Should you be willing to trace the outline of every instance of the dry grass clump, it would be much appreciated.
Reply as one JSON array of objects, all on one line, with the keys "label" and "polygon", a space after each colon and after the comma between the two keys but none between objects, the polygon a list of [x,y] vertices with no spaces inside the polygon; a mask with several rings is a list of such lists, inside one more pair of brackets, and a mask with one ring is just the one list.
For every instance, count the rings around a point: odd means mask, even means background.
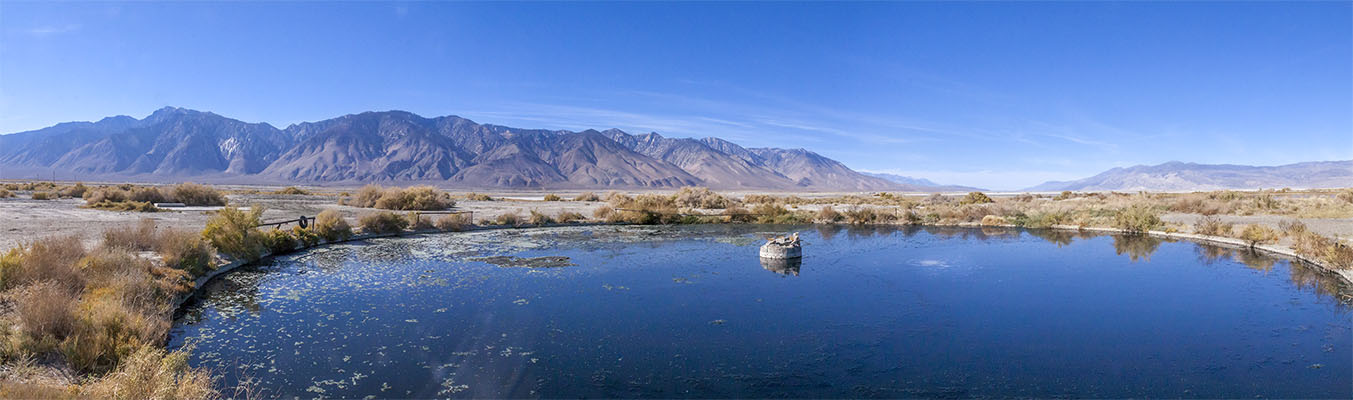
[{"label": "dry grass clump", "polygon": [[1234,232],[1233,224],[1223,222],[1220,218],[1213,216],[1206,216],[1197,220],[1194,224],[1194,233],[1205,235],[1215,236],[1230,237]]},{"label": "dry grass clump", "polygon": [[277,228],[273,228],[263,234],[264,244],[271,253],[278,254],[288,252],[296,249],[297,245],[297,241],[289,232]]},{"label": "dry grass clump", "polygon": [[450,231],[459,232],[472,225],[472,222],[468,214],[447,214],[438,218],[435,223],[436,228],[445,231]]},{"label": "dry grass clump", "polygon": [[316,217],[314,225],[315,233],[329,241],[333,241],[344,240],[352,236],[352,228],[337,210],[327,209],[320,212]]},{"label": "dry grass clump", "polygon": [[704,187],[682,187],[674,196],[674,200],[675,204],[682,207],[712,209],[725,209],[734,204],[731,200]]},{"label": "dry grass clump", "polygon": [[599,201],[600,197],[596,194],[592,192],[584,192],[573,198],[574,201]]},{"label": "dry grass clump", "polygon": [[256,228],[260,224],[264,208],[260,206],[253,206],[248,212],[232,207],[226,207],[220,210],[206,222],[202,235],[212,246],[223,253],[242,260],[256,260],[267,246],[268,243],[262,233]]},{"label": "dry grass clump", "polygon": [[520,226],[523,222],[520,216],[515,213],[507,213],[498,215],[493,222],[495,225],[506,226]]},{"label": "dry grass clump", "polygon": [[[809,212],[797,212],[786,209],[783,205],[772,203],[761,203],[753,207],[751,213],[756,215],[756,222],[764,224],[799,224],[811,222],[813,217]],[[699,221],[689,221],[694,223]]]},{"label": "dry grass clump", "polygon": [[1240,234],[1239,238],[1247,242],[1251,248],[1260,244],[1264,244],[1276,242],[1279,238],[1278,232],[1264,225],[1252,224],[1245,227]]},{"label": "dry grass clump", "polygon": [[189,355],[187,351],[178,351],[170,352],[150,346],[143,346],[128,355],[116,369],[96,380],[82,386],[78,390],[78,397],[87,398],[120,399],[215,399],[220,395],[214,387],[214,381],[209,371],[204,368],[193,368],[188,365]]},{"label": "dry grass clump", "polygon": [[543,197],[543,201],[562,201],[562,198],[555,194],[551,193],[549,194],[548,194]]},{"label": "dry grass clump", "polygon": [[80,237],[76,235],[45,237],[28,244],[11,249],[0,258],[0,288],[12,288],[43,281],[50,281],[61,286],[71,293],[77,293],[85,285],[85,277],[77,265],[78,261],[86,256],[87,252]]},{"label": "dry grass clump", "polygon": [[612,216],[619,214],[610,206],[603,205],[595,209],[593,213],[593,217],[597,219],[602,220],[609,222],[619,222],[617,221],[611,221]]},{"label": "dry grass clump", "polygon": [[311,193],[304,190],[293,186],[289,186],[285,188],[273,192],[273,194],[282,195],[308,195]]},{"label": "dry grass clump", "polygon": [[176,202],[191,206],[223,206],[228,204],[224,193],[208,186],[192,183],[184,183],[178,185],[173,188],[169,197]]},{"label": "dry grass clump", "polygon": [[1004,217],[995,215],[984,215],[980,222],[981,226],[1002,226],[1010,224]]},{"label": "dry grass clump", "polygon": [[555,218],[561,223],[570,223],[578,221],[585,220],[585,216],[576,212],[572,212],[566,211],[561,213]]},{"label": "dry grass clump", "polygon": [[406,188],[384,188],[378,185],[372,184],[360,189],[355,197],[340,199],[341,204],[357,207],[407,211],[425,211],[444,210],[455,205],[450,195],[430,186],[418,186]]},{"label": "dry grass clump", "polygon": [[194,277],[201,276],[214,268],[214,261],[216,257],[216,250],[199,233],[184,229],[171,229],[161,230],[156,236],[154,250],[159,253],[164,264],[169,267],[185,271]]},{"label": "dry grass clump", "polygon": [[136,227],[131,229],[123,228],[114,228],[108,229],[103,232],[103,245],[107,247],[118,248],[134,251],[146,251],[154,249],[157,242],[157,238],[156,225],[154,220],[147,218],[143,218],[137,223]]},{"label": "dry grass clump", "polygon": [[34,338],[52,337],[57,338],[64,338],[74,330],[75,323],[74,306],[76,302],[76,295],[52,281],[41,281],[36,283],[24,286],[16,290],[15,303],[15,309],[21,323],[22,332]]},{"label": "dry grass clump", "polygon": [[1119,210],[1114,216],[1113,226],[1121,230],[1126,233],[1139,234],[1148,232],[1164,225],[1159,216],[1158,212],[1148,206],[1142,205],[1133,205],[1129,207]]},{"label": "dry grass clump", "polygon": [[417,231],[434,229],[436,227],[430,218],[423,218],[421,214],[417,212],[408,212],[405,217],[408,221],[407,228],[411,230]]},{"label": "dry grass clump", "polygon": [[750,204],[773,203],[781,202],[781,200],[775,196],[768,195],[762,194],[749,194],[743,196],[742,202],[746,204]]},{"label": "dry grass clump", "polygon": [[364,214],[358,218],[358,226],[363,233],[374,233],[378,234],[387,233],[395,233],[403,231],[407,226],[409,220],[393,212],[383,211]]},{"label": "dry grass clump", "polygon": [[897,215],[874,207],[851,207],[845,211],[845,219],[848,223],[857,225],[874,224],[885,224],[897,221]]},{"label": "dry grass clump", "polygon": [[6,189],[0,188],[0,198],[10,198],[15,197],[15,194],[11,191]]},{"label": "dry grass clump", "polygon": [[125,201],[120,201],[116,202],[105,200],[95,203],[88,203],[83,207],[88,208],[112,211],[131,212],[157,212],[162,210],[149,202]]},{"label": "dry grass clump", "polygon": [[57,196],[51,193],[47,192],[33,192],[31,195],[32,200],[53,200],[57,198]]},{"label": "dry grass clump", "polygon": [[1351,190],[1346,190],[1341,192],[1336,195],[1336,198],[1344,202],[1353,204],[1353,189],[1349,189]]},{"label": "dry grass clump", "polygon": [[835,223],[840,221],[845,218],[842,214],[836,211],[830,206],[823,206],[817,213],[814,219],[815,222],[826,223]]},{"label": "dry grass clump", "polygon": [[1332,268],[1343,269],[1353,269],[1353,247],[1334,238],[1328,238],[1306,230],[1294,237],[1293,248],[1298,254],[1309,259],[1317,260],[1329,264]]},{"label": "dry grass clump", "polygon": [[62,198],[82,198],[88,189],[83,183],[77,183],[74,185],[61,187],[56,193]]},{"label": "dry grass clump", "polygon": [[493,198],[486,194],[482,194],[473,192],[470,192],[465,195],[466,200],[477,201],[493,201]]},{"label": "dry grass clump", "polygon": [[679,211],[672,196],[666,196],[654,194],[643,194],[636,197],[621,195],[610,196],[609,203],[616,210],[606,220],[614,222],[625,222],[639,224],[668,224],[680,221]]},{"label": "dry grass clump", "polygon": [[556,222],[553,218],[534,209],[529,211],[529,216],[527,222],[531,225],[541,225],[552,224]]}]

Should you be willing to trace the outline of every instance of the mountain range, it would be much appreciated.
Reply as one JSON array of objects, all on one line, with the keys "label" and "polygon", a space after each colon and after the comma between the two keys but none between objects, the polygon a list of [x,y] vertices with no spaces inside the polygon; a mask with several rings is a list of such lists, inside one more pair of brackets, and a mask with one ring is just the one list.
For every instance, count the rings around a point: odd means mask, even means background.
[{"label": "mountain range", "polygon": [[655,133],[632,135],[617,129],[579,131],[522,129],[479,123],[455,116],[425,118],[405,111],[365,112],[314,122],[297,123],[280,130],[266,123],[247,123],[208,112],[166,106],[143,119],[119,115],[94,122],[69,122],[42,129],[0,136],[0,177],[27,178],[59,173],[66,179],[117,179],[150,181],[191,180],[228,183],[306,183],[427,182],[453,187],[538,188],[667,188],[685,186],[706,186],[719,189],[751,189],[833,191],[900,190],[899,184],[857,172],[836,161],[804,149],[748,148],[717,138],[667,138]]},{"label": "mountain range", "polygon": [[[580,131],[523,129],[480,123],[455,116],[426,118],[404,111],[365,112],[314,122],[297,123],[280,130],[266,123],[249,123],[206,112],[166,106],[143,119],[117,115],[94,122],[68,122],[41,129],[0,136],[0,178],[46,178],[53,175],[69,180],[118,180],[163,182],[187,180],[216,183],[339,184],[423,182],[445,187],[551,189],[661,188],[705,186],[717,189],[820,191],[879,191],[962,192],[982,189],[965,186],[943,185],[924,179],[890,174],[856,172],[841,163],[805,149],[747,148],[720,138],[668,138],[655,133],[633,135],[617,129]],[[1047,182],[1022,191],[1179,191],[1224,189],[1353,187],[1353,161],[1323,161],[1274,166],[1217,165],[1171,162],[1158,165],[1114,168],[1083,180]]]},{"label": "mountain range", "polygon": [[1307,162],[1275,166],[1257,166],[1171,162],[1149,166],[1141,165],[1123,168],[1114,168],[1088,178],[1072,181],[1051,181],[1029,188],[1024,191],[1137,191],[1141,190],[1160,191],[1189,191],[1230,189],[1291,188],[1296,189],[1353,187],[1353,160],[1345,161],[1329,161]]}]

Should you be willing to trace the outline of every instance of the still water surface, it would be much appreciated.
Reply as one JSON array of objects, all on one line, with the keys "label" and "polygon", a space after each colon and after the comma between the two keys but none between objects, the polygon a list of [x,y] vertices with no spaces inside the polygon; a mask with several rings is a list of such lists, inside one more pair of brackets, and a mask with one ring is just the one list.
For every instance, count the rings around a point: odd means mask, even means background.
[{"label": "still water surface", "polygon": [[[1353,397],[1353,327],[1346,286],[1297,263],[1184,241],[1050,231],[754,226],[719,226],[558,228],[445,234],[338,245],[278,258],[217,280],[174,326],[170,347],[194,346],[192,363],[222,373],[225,387],[247,378],[268,396],[299,397],[1065,397]],[[756,257],[763,235],[800,231],[806,242],[802,265],[763,265]]]}]

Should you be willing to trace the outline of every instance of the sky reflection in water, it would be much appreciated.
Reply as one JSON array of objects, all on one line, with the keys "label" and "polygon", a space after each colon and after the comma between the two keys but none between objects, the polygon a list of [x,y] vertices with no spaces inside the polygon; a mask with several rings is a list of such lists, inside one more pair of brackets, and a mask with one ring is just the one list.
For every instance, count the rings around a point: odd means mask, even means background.
[{"label": "sky reflection in water", "polygon": [[445,234],[334,246],[280,258],[221,279],[175,324],[170,347],[194,344],[193,364],[225,373],[224,385],[251,378],[268,396],[333,397],[968,397],[972,396],[1173,397],[1350,397],[1353,367],[1348,287],[1303,266],[1245,251],[1148,238],[1051,231],[877,227],[797,227],[806,242],[802,264],[761,262],[756,255],[763,236],[796,228],[722,225],[718,226],[561,228]]}]

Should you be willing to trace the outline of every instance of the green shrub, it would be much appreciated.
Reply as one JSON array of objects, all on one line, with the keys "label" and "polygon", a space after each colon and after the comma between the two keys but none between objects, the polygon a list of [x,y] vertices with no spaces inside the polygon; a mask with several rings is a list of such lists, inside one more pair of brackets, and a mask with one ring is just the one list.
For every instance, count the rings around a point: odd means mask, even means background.
[{"label": "green shrub", "polygon": [[291,230],[291,235],[301,246],[308,247],[312,247],[319,244],[321,237],[311,229],[303,228],[299,226],[293,226]]},{"label": "green shrub", "polygon": [[345,240],[353,235],[351,227],[337,210],[327,209],[320,212],[315,219],[314,228],[315,232],[326,240],[331,241]]},{"label": "green shrub", "polygon": [[359,217],[358,224],[363,233],[383,234],[384,233],[395,233],[403,231],[407,226],[409,220],[393,212],[383,211],[364,214]]},{"label": "green shrub", "polygon": [[555,194],[551,193],[552,194],[548,194],[543,197],[543,201],[561,201],[562,199],[561,197]]},{"label": "green shrub", "polygon": [[228,206],[220,210],[208,220],[201,235],[214,247],[225,254],[238,259],[249,261],[257,259],[269,243],[257,227],[261,222],[261,217],[264,211],[263,206],[254,206],[247,212]]},{"label": "green shrub", "polygon": [[1115,212],[1113,226],[1121,230],[1126,233],[1141,234],[1163,226],[1163,223],[1158,214],[1153,208],[1143,205],[1134,205]]},{"label": "green shrub", "polygon": [[297,242],[290,232],[274,228],[264,234],[266,246],[272,254],[279,254],[295,250],[297,246]]},{"label": "green shrub", "polygon": [[960,202],[960,205],[981,204],[993,203],[994,201],[988,196],[981,192],[976,191],[968,193]]},{"label": "green shrub", "polygon": [[600,200],[599,196],[592,192],[584,192],[573,198],[574,201],[598,201]]},{"label": "green shrub", "polygon": [[1253,224],[1245,227],[1240,234],[1240,238],[1248,243],[1251,248],[1261,244],[1276,242],[1279,237],[1276,231],[1264,225]]}]

